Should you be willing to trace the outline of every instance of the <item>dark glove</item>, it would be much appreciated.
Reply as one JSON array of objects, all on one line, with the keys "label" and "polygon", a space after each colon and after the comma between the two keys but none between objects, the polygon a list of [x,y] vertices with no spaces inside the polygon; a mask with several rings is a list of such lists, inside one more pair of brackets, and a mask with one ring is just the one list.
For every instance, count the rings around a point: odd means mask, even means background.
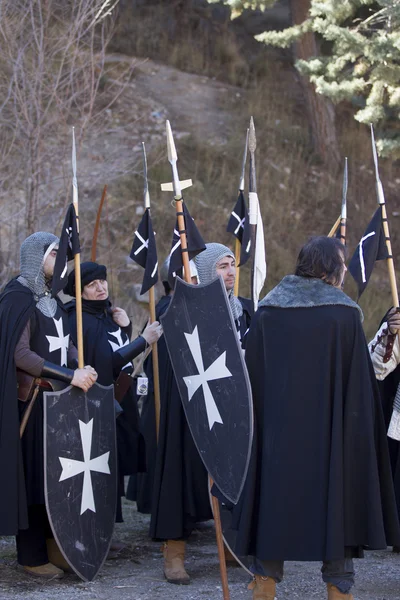
[{"label": "dark glove", "polygon": [[74,375],[74,371],[68,368],[54,364],[45,360],[41,374],[41,377],[54,379],[66,382],[67,383],[71,383]]}]

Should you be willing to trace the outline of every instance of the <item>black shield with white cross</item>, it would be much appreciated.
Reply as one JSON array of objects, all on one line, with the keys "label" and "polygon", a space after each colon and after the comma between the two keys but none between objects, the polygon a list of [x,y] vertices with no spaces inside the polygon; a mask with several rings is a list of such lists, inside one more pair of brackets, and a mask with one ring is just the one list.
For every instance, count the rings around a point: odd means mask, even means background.
[{"label": "black shield with white cross", "polygon": [[207,285],[192,286],[177,278],[174,294],[167,312],[161,319],[168,350],[186,416],[193,438],[207,471],[223,495],[233,503],[237,502],[244,484],[249,461],[253,430],[253,416],[251,390],[246,367],[224,285],[220,277]]},{"label": "black shield with white cross", "polygon": [[46,507],[53,534],[63,555],[74,571],[84,580],[92,581],[107,557],[115,522],[117,491],[116,436],[113,386],[102,386],[96,382],[87,393],[77,387],[69,386],[62,391],[44,393],[44,455]]}]

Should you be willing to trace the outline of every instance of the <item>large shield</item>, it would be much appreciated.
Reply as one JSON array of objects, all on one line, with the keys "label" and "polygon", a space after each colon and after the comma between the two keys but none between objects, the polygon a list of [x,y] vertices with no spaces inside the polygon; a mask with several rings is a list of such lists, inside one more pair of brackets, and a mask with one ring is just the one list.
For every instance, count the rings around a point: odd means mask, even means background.
[{"label": "large shield", "polygon": [[189,285],[177,277],[174,294],[167,312],[161,319],[168,350],[187,420],[196,446],[208,472],[222,494],[232,502],[237,503],[244,484],[250,456],[253,431],[253,416],[251,390],[246,367],[224,285],[220,277],[207,285]]},{"label": "large shield", "polygon": [[95,383],[87,393],[77,387],[69,386],[63,390],[44,393],[44,436],[45,492],[47,512],[54,536],[63,555],[74,571],[84,580],[91,581],[100,569],[107,556],[114,527],[117,496],[116,440],[113,386],[106,387]]}]

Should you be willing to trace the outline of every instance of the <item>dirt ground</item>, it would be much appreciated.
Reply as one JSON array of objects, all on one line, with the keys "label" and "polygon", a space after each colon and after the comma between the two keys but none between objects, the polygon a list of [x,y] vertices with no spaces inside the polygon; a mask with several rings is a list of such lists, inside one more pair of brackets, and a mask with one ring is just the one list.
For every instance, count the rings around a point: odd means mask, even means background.
[{"label": "dirt ground", "polygon": [[[127,544],[127,548],[119,558],[107,561],[93,583],[83,582],[75,575],[66,575],[63,580],[44,582],[27,575],[17,567],[14,541],[10,538],[0,538],[0,600],[78,600],[172,600],[176,599],[195,600],[222,600],[222,595],[214,530],[212,522],[199,525],[189,541],[187,556],[187,569],[192,579],[190,586],[176,586],[167,583],[163,577],[160,544],[151,541],[148,536],[149,517],[137,513],[135,503],[125,502],[124,507],[125,522],[116,526],[115,537]],[[389,550],[366,553],[365,559],[356,561],[356,585],[354,589],[354,600],[400,600],[400,555],[394,554]],[[326,592],[319,573],[319,563],[288,562],[285,566],[285,579],[278,587],[277,600],[305,600],[326,598]],[[246,589],[250,579],[247,573],[239,567],[227,567],[231,600],[251,600],[252,593]]]}]

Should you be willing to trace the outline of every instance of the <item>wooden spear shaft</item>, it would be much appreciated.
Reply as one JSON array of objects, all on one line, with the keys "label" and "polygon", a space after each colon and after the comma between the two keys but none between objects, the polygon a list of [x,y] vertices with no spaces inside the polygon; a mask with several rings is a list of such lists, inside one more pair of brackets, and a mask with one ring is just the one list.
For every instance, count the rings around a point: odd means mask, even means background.
[{"label": "wooden spear shaft", "polygon": [[[211,498],[212,508],[216,533],[216,537],[219,561],[221,581],[224,600],[230,600],[230,596],[225,557],[224,545],[219,503],[217,498],[210,494]],[[182,257],[184,269],[184,277],[186,282],[190,284],[191,280],[188,252],[183,250],[187,249],[187,242],[185,230],[185,223],[183,213],[183,206],[182,199],[176,201],[176,209],[182,249]],[[210,489],[211,490],[214,483],[211,477],[209,475]]]},{"label": "wooden spear shaft", "polygon": [[[80,368],[84,368],[83,337],[82,306],[82,290],[81,281],[80,258],[80,253],[77,253],[74,258],[75,278],[76,302],[77,334],[78,366]],[[79,222],[78,190],[76,175],[76,152],[74,128],[73,129],[73,146],[72,157],[73,179],[73,203],[76,213],[78,236],[80,231]]]},{"label": "wooden spear shaft", "polygon": [[[159,370],[158,351],[157,342],[152,344],[152,354],[153,376],[154,391],[155,413],[156,435],[158,441],[159,432],[160,416],[160,395],[159,374]],[[156,320],[155,301],[154,286],[149,289],[149,299],[150,321],[152,323]]]},{"label": "wooden spear shaft", "polygon": [[387,263],[388,270],[391,290],[393,306],[397,309],[399,306],[399,301],[394,262],[392,254],[392,249],[389,229],[387,216],[386,205],[381,203],[382,217],[383,227],[388,254]]},{"label": "wooden spear shaft", "polygon": [[97,214],[96,219],[93,236],[91,252],[91,261],[94,262],[96,261],[97,247],[97,242],[101,216],[104,203],[107,193],[107,185],[105,185],[102,194]]},{"label": "wooden spear shaft", "polygon": [[180,237],[181,245],[182,259],[184,271],[184,275],[185,279],[188,283],[191,283],[190,267],[189,260],[185,227],[185,223],[183,209],[183,203],[182,198],[178,199],[175,199],[176,211],[178,224],[178,228]]},{"label": "wooden spear shaft", "polygon": [[328,237],[332,237],[334,236],[337,229],[341,223],[341,216],[339,216],[336,221],[335,223],[329,232],[327,236]]},{"label": "wooden spear shaft", "polygon": [[239,262],[240,264],[241,246],[240,242],[237,237],[235,240],[235,257],[236,271],[236,275],[234,287],[234,294],[237,298],[239,294],[239,285],[240,271]]}]

